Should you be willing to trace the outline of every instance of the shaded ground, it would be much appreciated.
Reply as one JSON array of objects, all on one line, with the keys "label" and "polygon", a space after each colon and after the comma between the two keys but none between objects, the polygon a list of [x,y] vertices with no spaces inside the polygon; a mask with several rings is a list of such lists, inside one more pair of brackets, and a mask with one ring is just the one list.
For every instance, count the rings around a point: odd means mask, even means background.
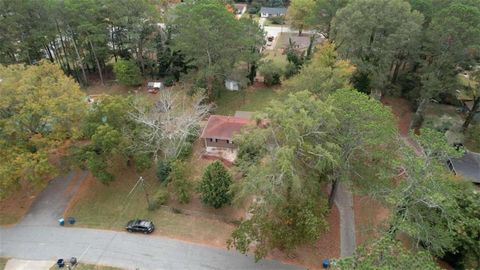
[{"label": "shaded ground", "polygon": [[306,267],[311,270],[316,269],[322,269],[322,260],[329,258],[336,258],[340,257],[340,236],[339,213],[338,207],[334,206],[327,220],[329,225],[329,230],[320,236],[320,239],[313,245],[307,245],[299,247],[295,250],[293,256],[289,256],[282,252],[277,250],[271,253],[269,258],[276,259],[286,262]]},{"label": "shaded ground", "polygon": [[378,237],[378,227],[387,219],[389,214],[388,210],[379,203],[366,196],[362,196],[354,195],[355,226],[356,232],[356,236],[357,246],[361,245],[367,240]]},{"label": "shaded ground", "polygon": [[402,136],[408,136],[410,124],[413,116],[413,108],[410,102],[403,98],[387,97],[383,97],[381,101],[383,104],[389,106],[392,110],[397,119],[397,124],[399,131]]}]

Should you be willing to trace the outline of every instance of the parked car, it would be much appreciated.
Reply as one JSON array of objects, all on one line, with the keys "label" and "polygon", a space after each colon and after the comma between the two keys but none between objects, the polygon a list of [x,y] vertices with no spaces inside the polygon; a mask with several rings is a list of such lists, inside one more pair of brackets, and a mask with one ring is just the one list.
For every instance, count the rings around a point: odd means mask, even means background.
[{"label": "parked car", "polygon": [[153,222],[148,220],[145,220],[135,219],[129,221],[126,226],[126,230],[129,232],[142,232],[146,234],[152,233],[153,232],[155,228]]}]

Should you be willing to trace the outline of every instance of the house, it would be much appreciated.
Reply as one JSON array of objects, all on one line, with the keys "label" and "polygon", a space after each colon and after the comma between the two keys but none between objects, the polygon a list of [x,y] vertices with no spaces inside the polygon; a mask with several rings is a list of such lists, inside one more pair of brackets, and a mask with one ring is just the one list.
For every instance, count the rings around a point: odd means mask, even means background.
[{"label": "house", "polygon": [[447,162],[449,168],[454,174],[463,176],[472,181],[473,183],[480,184],[480,153],[477,153],[466,150],[464,155],[459,158],[450,158]]},{"label": "house", "polygon": [[225,88],[228,90],[232,91],[236,91],[240,90],[240,85],[238,81],[232,80],[225,80]]},{"label": "house", "polygon": [[234,5],[235,9],[235,14],[237,15],[241,15],[246,12],[247,8],[247,5],[245,4],[236,4]]},{"label": "house", "polygon": [[232,162],[235,160],[237,153],[237,148],[234,142],[234,136],[240,132],[243,127],[253,122],[249,119],[231,116],[211,115],[200,137],[205,143],[206,153],[209,155],[216,156]]},{"label": "house", "polygon": [[285,16],[287,11],[287,9],[282,7],[261,7],[260,12],[261,17],[264,18],[269,18],[274,17]]}]

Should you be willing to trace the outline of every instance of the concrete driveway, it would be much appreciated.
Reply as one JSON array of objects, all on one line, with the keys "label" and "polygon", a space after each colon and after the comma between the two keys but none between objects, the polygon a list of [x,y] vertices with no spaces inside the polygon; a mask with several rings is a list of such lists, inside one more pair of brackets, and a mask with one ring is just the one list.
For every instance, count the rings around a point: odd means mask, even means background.
[{"label": "concrete driveway", "polygon": [[28,260],[10,259],[5,266],[4,270],[48,270],[57,262],[53,261],[36,261]]}]

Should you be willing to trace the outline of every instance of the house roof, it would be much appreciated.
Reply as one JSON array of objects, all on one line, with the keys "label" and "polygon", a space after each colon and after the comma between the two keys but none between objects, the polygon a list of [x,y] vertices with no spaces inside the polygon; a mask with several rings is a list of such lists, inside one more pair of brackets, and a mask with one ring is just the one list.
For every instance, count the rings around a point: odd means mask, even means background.
[{"label": "house roof", "polygon": [[273,14],[285,14],[287,10],[286,8],[280,7],[261,7],[260,13]]},{"label": "house roof", "polygon": [[246,4],[242,4],[238,3],[234,5],[237,10],[243,10],[247,5]]},{"label": "house roof", "polygon": [[450,161],[453,167],[455,173],[471,179],[475,183],[480,183],[480,154],[469,151],[466,151],[463,157],[457,158],[451,158]]},{"label": "house roof", "polygon": [[207,124],[202,133],[201,138],[205,139],[206,138],[212,138],[224,140],[231,140],[235,134],[240,132],[241,128],[251,123],[251,120],[232,116],[211,115],[208,120]]}]

